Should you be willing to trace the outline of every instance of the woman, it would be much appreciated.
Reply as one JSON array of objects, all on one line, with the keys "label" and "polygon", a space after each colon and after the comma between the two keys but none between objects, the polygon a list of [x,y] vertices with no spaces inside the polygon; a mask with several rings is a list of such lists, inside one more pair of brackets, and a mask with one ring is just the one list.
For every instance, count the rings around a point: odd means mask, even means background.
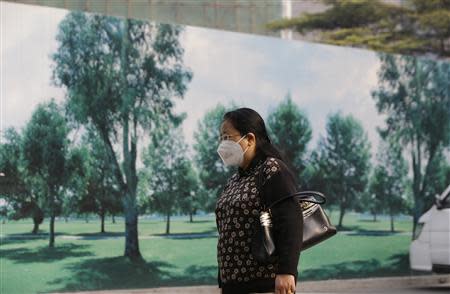
[{"label": "woman", "polygon": [[[281,294],[295,293],[298,272],[297,267],[302,244],[303,222],[301,208],[294,198],[289,198],[277,204],[271,209],[276,256],[276,261],[264,264],[260,264],[251,253],[251,246],[255,226],[259,226],[259,213],[262,206],[262,192],[266,203],[270,203],[282,197],[297,192],[297,186],[295,177],[277,149],[272,145],[266,130],[264,121],[256,111],[248,108],[239,108],[224,115],[220,128],[220,142],[217,151],[224,164],[228,166],[238,166],[237,170],[228,180],[217,202],[215,211],[217,228],[219,233],[217,248],[218,272],[218,282],[223,294],[256,293],[262,293],[267,292]],[[261,170],[263,177],[261,192],[257,186],[257,176]]]}]

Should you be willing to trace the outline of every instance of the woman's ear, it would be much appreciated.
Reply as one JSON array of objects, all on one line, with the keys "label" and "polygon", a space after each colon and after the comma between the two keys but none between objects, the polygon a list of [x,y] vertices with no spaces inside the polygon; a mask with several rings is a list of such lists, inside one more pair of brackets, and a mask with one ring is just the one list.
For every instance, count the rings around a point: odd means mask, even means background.
[{"label": "woman's ear", "polygon": [[252,132],[248,133],[248,138],[247,138],[249,143],[251,143],[253,145],[257,144],[256,143],[256,135],[255,137],[254,133],[250,133]]}]

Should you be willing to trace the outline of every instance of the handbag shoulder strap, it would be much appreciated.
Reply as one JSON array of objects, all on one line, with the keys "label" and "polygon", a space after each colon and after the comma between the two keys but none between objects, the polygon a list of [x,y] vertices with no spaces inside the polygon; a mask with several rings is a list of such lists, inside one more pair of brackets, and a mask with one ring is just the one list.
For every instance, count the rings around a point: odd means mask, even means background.
[{"label": "handbag shoulder strap", "polygon": [[[264,211],[285,200],[292,197],[296,197],[298,200],[303,201],[319,204],[324,204],[326,201],[326,197],[322,193],[315,191],[300,191],[283,197],[275,201],[267,206],[263,191],[262,182],[264,164],[261,164],[258,175],[257,180],[257,184],[263,205],[263,209]],[[317,199],[320,198],[320,200]]]},{"label": "handbag shoulder strap", "polygon": [[263,211],[266,211],[266,202],[264,198],[264,196],[262,184],[262,178],[264,170],[264,161],[260,166],[257,179],[257,185],[260,197],[262,201]]},{"label": "handbag shoulder strap", "polygon": [[[280,202],[281,202],[289,198],[294,197],[298,199],[300,201],[304,201],[319,204],[323,204],[326,202],[326,198],[322,193],[315,191],[301,191],[282,197],[282,198],[275,201],[266,208],[269,209]],[[317,199],[320,198],[322,199]]]}]

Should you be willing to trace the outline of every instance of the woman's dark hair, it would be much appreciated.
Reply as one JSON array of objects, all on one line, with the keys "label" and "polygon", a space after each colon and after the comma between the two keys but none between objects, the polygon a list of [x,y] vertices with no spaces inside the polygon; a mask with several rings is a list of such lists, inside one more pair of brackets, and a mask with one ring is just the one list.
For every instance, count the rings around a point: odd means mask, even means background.
[{"label": "woman's dark hair", "polygon": [[250,132],[256,135],[256,153],[258,154],[262,153],[264,157],[272,157],[277,158],[283,161],[288,167],[289,171],[295,180],[297,178],[292,171],[293,170],[290,162],[286,161],[282,153],[271,141],[267,132],[264,120],[255,110],[248,108],[239,108],[234,110],[226,112],[223,117],[223,121],[227,120],[232,124],[235,129],[239,131],[240,135],[242,136]]}]

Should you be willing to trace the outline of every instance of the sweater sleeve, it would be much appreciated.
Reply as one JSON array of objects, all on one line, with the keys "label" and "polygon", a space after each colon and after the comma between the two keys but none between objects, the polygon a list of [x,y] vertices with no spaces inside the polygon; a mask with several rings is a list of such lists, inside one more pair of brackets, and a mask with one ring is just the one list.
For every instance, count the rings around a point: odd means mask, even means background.
[{"label": "sweater sleeve", "polygon": [[[303,220],[301,208],[298,202],[295,198],[288,198],[276,204],[271,209],[273,226],[274,240],[279,262],[278,274],[291,274],[297,277],[297,270],[303,238]],[[274,160],[266,173],[266,180],[263,186],[264,197],[268,205],[283,197],[291,194],[297,192],[297,184],[295,180],[289,172],[285,163],[280,160]]]},{"label": "sweater sleeve", "polygon": [[[218,264],[218,272],[217,276],[218,286],[220,289],[222,286],[220,275],[220,268]],[[219,226],[218,221],[216,216],[216,226],[218,230]]]}]

